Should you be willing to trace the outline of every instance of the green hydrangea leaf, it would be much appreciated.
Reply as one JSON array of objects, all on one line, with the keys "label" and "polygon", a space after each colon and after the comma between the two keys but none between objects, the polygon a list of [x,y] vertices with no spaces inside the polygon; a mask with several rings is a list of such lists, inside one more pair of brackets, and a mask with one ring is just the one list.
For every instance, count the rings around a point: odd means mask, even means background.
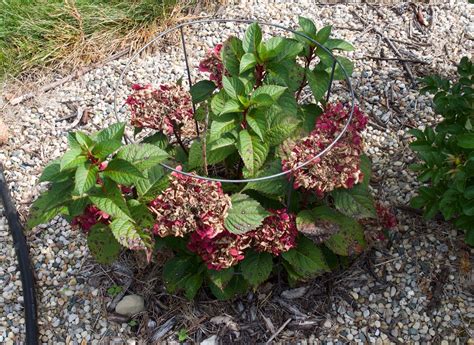
[{"label": "green hydrangea leaf", "polygon": [[[114,158],[113,160],[109,162],[106,168],[103,172],[103,176],[107,177],[120,184],[127,185],[135,184],[137,180],[144,177],[142,173],[133,164],[126,160],[118,158]],[[156,146],[150,145],[154,147],[158,149]]]},{"label": "green hydrangea leaf", "polygon": [[95,134],[94,136],[93,134],[93,139],[98,142],[109,141],[109,140],[116,141],[121,141],[124,133],[125,127],[125,123],[121,122],[113,124],[107,128],[103,129]]},{"label": "green hydrangea leaf", "polygon": [[255,53],[257,49],[258,46],[262,40],[262,33],[260,28],[258,24],[256,23],[252,23],[247,29],[244,35],[244,37],[242,43],[243,50],[247,53]]},{"label": "green hydrangea leaf", "polygon": [[299,236],[297,240],[297,246],[282,254],[283,259],[289,263],[291,267],[299,276],[310,277],[329,271],[329,268],[325,260],[324,255],[320,247],[316,246],[312,241],[303,236]]},{"label": "green hydrangea leaf", "polygon": [[273,259],[271,253],[263,252],[247,251],[244,260],[240,263],[240,267],[242,271],[244,278],[248,281],[250,285],[256,287],[268,279],[273,268]]},{"label": "green hydrangea leaf", "polygon": [[264,218],[270,214],[255,200],[244,194],[234,194],[231,198],[232,205],[225,220],[225,225],[226,229],[235,234],[242,234],[255,229],[262,224]]},{"label": "green hydrangea leaf", "polygon": [[[116,159],[124,160],[130,163],[139,170],[142,171],[152,167],[162,162],[169,157],[168,153],[159,147],[155,145],[146,143],[134,144],[127,145],[120,149],[116,155]],[[110,165],[115,159],[109,163]]]},{"label": "green hydrangea leaf", "polygon": [[88,164],[82,164],[78,166],[75,175],[75,191],[80,195],[86,192],[94,186],[96,182],[98,175],[98,168],[96,165]]},{"label": "green hydrangea leaf", "polygon": [[121,247],[108,227],[102,224],[97,224],[91,228],[87,236],[87,241],[89,249],[92,255],[98,263],[105,264],[110,264],[114,262],[117,258],[121,250]]},{"label": "green hydrangea leaf", "polygon": [[231,36],[224,42],[221,55],[222,57],[223,64],[226,70],[235,76],[239,75],[240,69],[240,60],[244,53],[243,45],[241,40],[236,37]]},{"label": "green hydrangea leaf", "polygon": [[240,74],[252,69],[256,66],[257,62],[255,55],[252,53],[247,53],[243,55],[241,60],[239,70]]},{"label": "green hydrangea leaf", "polygon": [[190,91],[192,98],[194,104],[196,104],[204,101],[208,99],[213,93],[216,88],[216,86],[214,82],[207,80],[201,80],[191,86]]}]

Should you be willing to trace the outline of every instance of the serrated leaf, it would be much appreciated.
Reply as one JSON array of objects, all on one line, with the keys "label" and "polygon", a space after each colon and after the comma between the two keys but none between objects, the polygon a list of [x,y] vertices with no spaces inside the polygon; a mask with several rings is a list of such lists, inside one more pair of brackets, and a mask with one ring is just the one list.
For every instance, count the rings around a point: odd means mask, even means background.
[{"label": "serrated leaf", "polygon": [[260,252],[250,251],[245,254],[245,258],[240,264],[241,269],[244,277],[252,286],[256,287],[268,279],[272,270],[273,266],[273,262],[272,255],[266,252]]},{"label": "serrated leaf", "polygon": [[244,278],[240,275],[234,275],[225,288],[221,289],[210,281],[209,287],[213,295],[219,300],[227,300],[234,297],[237,294],[242,293],[246,293],[248,289],[248,284]]},{"label": "serrated leaf", "polygon": [[125,127],[125,123],[119,122],[121,123],[117,123],[113,124],[107,128],[103,129],[95,134],[93,137],[97,142],[107,141],[111,140],[116,141],[121,141],[124,133]]},{"label": "serrated leaf", "polygon": [[[256,182],[250,182],[245,186],[243,190],[254,190],[262,193],[266,195],[275,195],[284,196],[288,191],[289,184],[286,176],[279,177]],[[262,168],[261,172],[256,174],[256,177],[270,176],[278,173],[282,172],[281,161],[277,160],[270,163],[269,165]]]},{"label": "serrated leaf", "polygon": [[130,163],[139,170],[142,171],[152,167],[162,162],[169,157],[168,153],[155,145],[149,144],[131,144],[125,146],[119,150],[116,156],[116,159],[124,160]]},{"label": "serrated leaf", "polygon": [[234,99],[231,99],[227,101],[226,102],[220,113],[220,115],[222,115],[232,113],[239,113],[243,111],[243,108],[239,101]]},{"label": "serrated leaf", "polygon": [[113,220],[109,225],[112,233],[115,238],[120,244],[126,248],[133,249],[133,250],[140,249],[145,249],[146,245],[137,230],[135,224],[134,225],[128,216],[127,218],[118,218]]},{"label": "serrated leaf", "polygon": [[337,211],[332,209],[327,206],[319,206],[310,211],[315,215],[316,218],[331,222],[338,224],[340,228],[338,232],[333,235],[327,240],[324,243],[330,250],[339,255],[346,256],[358,254],[363,250],[366,244],[365,241],[363,228],[357,221],[350,218]]},{"label": "serrated leaf", "polygon": [[308,70],[306,73],[307,79],[313,95],[316,101],[317,102],[324,98],[328,90],[330,81],[330,75],[325,71],[316,71],[318,70],[310,71]]},{"label": "serrated leaf", "polygon": [[163,150],[167,150],[166,149],[169,143],[168,137],[161,132],[158,132],[146,137],[142,140],[142,144],[146,143],[154,145],[158,147]]},{"label": "serrated leaf", "polygon": [[239,132],[239,138],[237,144],[237,148],[246,168],[252,176],[264,163],[269,151],[269,146],[256,137],[252,137],[247,130],[243,130]]},{"label": "serrated leaf", "polygon": [[228,96],[229,96],[233,99],[237,99],[239,95],[243,95],[245,90],[245,88],[243,82],[237,77],[232,77],[224,76],[222,82],[223,80],[223,87]]},{"label": "serrated leaf", "polygon": [[213,93],[216,88],[216,87],[215,83],[209,80],[201,80],[191,86],[190,91],[192,98],[194,104],[196,104],[204,101],[208,99]]},{"label": "serrated leaf", "polygon": [[235,129],[237,125],[237,121],[233,114],[225,114],[214,120],[211,125],[208,143],[209,144],[222,137],[222,135]]},{"label": "serrated leaf", "polygon": [[340,230],[340,225],[332,221],[329,221],[325,219],[318,219],[318,215],[312,210],[301,210],[297,215],[296,224],[298,231],[314,242],[315,244],[319,244],[325,241]]},{"label": "serrated leaf", "polygon": [[195,139],[197,140],[194,140],[190,147],[189,151],[188,162],[188,170],[192,170],[196,168],[202,167],[204,162],[202,153],[203,149],[200,139]]},{"label": "serrated leaf", "polygon": [[103,176],[107,177],[120,184],[127,185],[135,184],[137,180],[144,177],[142,173],[133,164],[126,160],[118,158],[115,158],[109,162],[106,168],[103,172]]},{"label": "serrated leaf", "polygon": [[92,154],[96,157],[102,160],[106,158],[108,156],[113,153],[119,148],[120,148],[122,144],[121,141],[117,140],[108,140],[99,142],[95,145],[92,150]]},{"label": "serrated leaf", "polygon": [[293,248],[288,251],[281,254],[284,260],[288,262],[298,275],[305,277],[310,277],[329,271],[329,268],[325,260],[322,250],[310,240],[303,236],[299,236],[297,240],[297,244],[296,248]]},{"label": "serrated leaf", "polygon": [[463,148],[470,149],[474,149],[474,133],[465,133],[467,134],[462,134],[457,136],[457,140],[458,146]]},{"label": "serrated leaf", "polygon": [[78,166],[75,175],[75,191],[80,195],[86,192],[94,186],[97,180],[98,168],[96,165],[88,164],[82,164]]},{"label": "serrated leaf", "polygon": [[243,55],[240,62],[239,71],[241,75],[243,73],[254,68],[257,63],[257,61],[255,55],[252,53],[247,53]]},{"label": "serrated leaf", "polygon": [[202,283],[201,269],[200,265],[193,256],[176,256],[166,262],[163,268],[163,279],[168,292],[173,293],[181,289],[185,290],[185,294],[188,299],[194,298]]},{"label": "serrated leaf", "polygon": [[67,139],[69,147],[72,150],[81,150],[82,152],[82,149],[79,143],[76,138],[76,136],[74,132],[69,132],[67,135]]},{"label": "serrated leaf", "polygon": [[115,218],[127,219],[131,220],[130,216],[128,211],[123,204],[114,198],[111,198],[107,196],[93,196],[89,196],[89,197],[93,204],[99,208],[102,211],[110,215]]},{"label": "serrated leaf", "polygon": [[115,238],[109,228],[102,224],[95,224],[90,230],[87,236],[87,241],[89,250],[97,262],[101,264],[110,264],[114,262],[118,256],[121,249],[120,245]]},{"label": "serrated leaf", "polygon": [[319,30],[316,35],[316,38],[315,38],[318,43],[323,44],[329,39],[332,30],[332,26],[330,25],[328,25]]},{"label": "serrated leaf", "polygon": [[218,93],[213,96],[211,100],[211,107],[212,113],[216,115],[221,113],[227,100],[229,99],[227,95],[223,89],[221,89]]},{"label": "serrated leaf", "polygon": [[331,196],[333,197],[336,209],[346,215],[357,219],[366,218],[376,218],[376,212],[373,199],[367,187],[363,185],[359,184],[352,187],[354,188],[348,189],[341,188],[332,191]]},{"label": "serrated leaf", "polygon": [[[343,57],[339,56],[335,58],[338,60],[338,61],[342,66],[346,72],[349,78],[351,76],[353,72],[354,66],[353,62],[349,60],[350,59]],[[343,70],[339,64],[336,64],[334,75],[334,80],[344,80],[347,78],[346,77]],[[329,74],[330,72],[330,67],[326,70]]]},{"label": "serrated leaf", "polygon": [[251,129],[252,129],[263,142],[264,140],[264,135],[266,131],[266,120],[264,116],[257,116],[259,115],[255,113],[251,113],[246,116],[246,120]]},{"label": "serrated leaf", "polygon": [[93,143],[93,140],[86,134],[80,131],[78,131],[75,133],[75,137],[77,141],[82,148],[88,148],[92,147]]},{"label": "serrated leaf", "polygon": [[317,29],[313,21],[308,18],[300,16],[299,15],[298,20],[299,25],[304,32],[311,35],[315,35],[317,31]]},{"label": "serrated leaf", "polygon": [[236,234],[242,234],[255,229],[262,224],[264,218],[270,214],[255,200],[244,194],[233,194],[231,198],[232,207],[231,207],[225,220],[225,228],[229,231]]},{"label": "serrated leaf", "polygon": [[236,37],[231,36],[224,42],[221,55],[224,67],[228,71],[233,75],[239,75],[240,60],[244,53],[245,53],[242,46],[242,41]]},{"label": "serrated leaf", "polygon": [[68,177],[70,173],[71,172],[61,172],[60,167],[60,161],[61,160],[57,159],[55,160],[50,162],[44,169],[39,179],[39,182],[44,182],[49,181],[54,182],[58,182]]},{"label": "serrated leaf", "polygon": [[156,166],[149,169],[145,172],[145,179],[139,179],[135,184],[139,198],[139,200],[147,202],[152,200],[156,198],[169,184],[168,176],[166,176],[163,169],[160,165],[156,165]]},{"label": "serrated leaf", "polygon": [[31,228],[38,225],[46,223],[60,213],[66,213],[67,211],[66,206],[71,200],[71,194],[73,190],[73,179],[69,179],[57,183],[53,183],[47,191],[42,193],[33,203],[30,208],[30,214],[27,226]]},{"label": "serrated leaf", "polygon": [[302,128],[305,134],[308,134],[314,130],[317,118],[324,112],[320,107],[315,104],[306,104],[299,107],[298,111],[298,115],[302,122]]},{"label": "serrated leaf", "polygon": [[269,127],[265,134],[265,141],[271,146],[275,146],[280,144],[291,136],[299,126],[300,123],[292,119],[288,119],[282,122],[277,123]]},{"label": "serrated leaf", "polygon": [[324,44],[325,47],[330,50],[355,51],[353,50],[355,50],[354,46],[350,43],[344,40],[340,39],[328,39]]},{"label": "serrated leaf", "polygon": [[60,168],[61,172],[62,171],[75,168],[79,165],[82,164],[87,161],[87,157],[86,156],[82,154],[82,150],[78,149],[73,149],[66,151],[66,152],[61,159]]},{"label": "serrated leaf", "polygon": [[256,23],[251,23],[245,32],[244,37],[242,43],[243,50],[247,53],[255,53],[257,48],[260,43],[262,39],[262,33],[260,28],[258,24]]},{"label": "serrated leaf", "polygon": [[208,276],[210,281],[217,287],[221,290],[225,289],[227,285],[233,277],[235,272],[233,267],[228,267],[230,268],[219,270],[220,271],[209,269],[207,270]]},{"label": "serrated leaf", "polygon": [[89,203],[90,205],[90,201],[88,197],[84,197],[76,199],[76,198],[67,204],[68,216],[72,217],[77,216],[83,214],[84,210]]},{"label": "serrated leaf", "polygon": [[31,211],[27,224],[28,229],[31,229],[41,224],[46,224],[59,214],[61,213],[65,213],[67,209],[63,206],[60,206],[53,208],[46,211],[37,212],[33,211]]},{"label": "serrated leaf", "polygon": [[259,87],[252,93],[251,100],[255,100],[256,97],[262,94],[265,94],[270,96],[275,101],[277,101],[283,94],[287,89],[287,87],[285,87],[278,85],[263,85]]}]

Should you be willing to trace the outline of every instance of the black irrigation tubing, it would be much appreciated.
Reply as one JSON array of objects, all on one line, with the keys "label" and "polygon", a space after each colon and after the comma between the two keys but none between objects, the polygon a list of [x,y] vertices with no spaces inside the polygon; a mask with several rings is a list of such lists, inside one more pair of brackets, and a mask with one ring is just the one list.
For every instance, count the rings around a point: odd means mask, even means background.
[{"label": "black irrigation tubing", "polygon": [[12,235],[15,250],[17,257],[21,277],[23,294],[23,301],[25,313],[26,339],[26,344],[34,345],[38,344],[37,304],[36,302],[35,287],[32,267],[23,227],[19,219],[18,213],[12,199],[4,174],[3,166],[0,162],[0,193],[2,202],[5,210],[5,214],[8,221],[8,225]]}]

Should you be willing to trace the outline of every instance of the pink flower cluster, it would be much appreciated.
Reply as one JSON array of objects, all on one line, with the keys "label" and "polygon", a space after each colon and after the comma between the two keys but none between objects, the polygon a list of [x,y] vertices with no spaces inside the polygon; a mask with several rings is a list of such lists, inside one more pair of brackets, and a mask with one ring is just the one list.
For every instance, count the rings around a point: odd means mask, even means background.
[{"label": "pink flower cluster", "polygon": [[197,232],[192,233],[187,247],[192,251],[199,255],[206,264],[209,269],[219,270],[231,267],[244,259],[244,250],[248,248],[252,248],[260,252],[268,252],[274,255],[278,255],[295,247],[298,232],[296,228],[295,216],[286,212],[283,208],[282,210],[271,211],[273,214],[265,218],[262,225],[255,230],[239,235],[233,234],[226,230],[220,233],[212,239]]},{"label": "pink flower cluster", "polygon": [[263,252],[268,252],[274,255],[278,255],[291,249],[296,246],[296,238],[298,231],[296,225],[295,215],[287,213],[285,209],[279,209],[281,210],[270,211],[274,214],[265,218],[262,225],[255,230],[245,234],[253,239],[252,246],[256,251]]},{"label": "pink flower cluster", "polygon": [[220,183],[203,180],[177,173],[172,173],[171,177],[170,186],[149,204],[149,208],[156,218],[156,222],[153,230],[154,234],[162,237],[169,236],[183,237],[186,234],[195,231],[202,237],[213,238],[224,231],[224,220],[231,205],[230,197],[224,193]]},{"label": "pink flower cluster", "polygon": [[213,238],[203,237],[197,232],[191,233],[190,241],[188,245],[188,249],[200,256],[209,269],[218,270],[229,268],[244,259],[244,250],[250,247],[251,242],[251,238],[247,236],[234,234],[225,230]]},{"label": "pink flower cluster", "polygon": [[98,223],[109,224],[110,220],[110,215],[100,210],[94,205],[87,205],[82,215],[74,217],[71,223],[72,226],[76,226],[82,229],[86,233],[90,232],[91,227]]},{"label": "pink flower cluster", "polygon": [[340,103],[334,105],[329,105],[326,110],[316,121],[315,129],[306,137],[302,139],[290,148],[286,158],[281,161],[285,171],[292,170],[295,188],[303,188],[314,191],[320,196],[337,188],[351,188],[363,179],[363,174],[360,168],[360,155],[362,151],[362,139],[360,133],[366,126],[367,118],[355,106],[353,118],[344,135],[332,148],[321,157],[300,168],[299,166],[311,160],[319,153],[331,144],[334,139],[342,130],[349,116],[349,109]]},{"label": "pink flower cluster", "polygon": [[222,88],[222,79],[224,72],[224,67],[222,61],[221,52],[223,45],[218,43],[212,50],[209,50],[207,56],[200,62],[199,67],[199,71],[209,73],[210,75],[209,79],[214,82],[220,88]]},{"label": "pink flower cluster", "polygon": [[132,86],[133,92],[127,99],[126,102],[129,106],[132,114],[131,119],[131,124],[136,127],[141,128],[149,128],[161,131],[167,134],[171,134],[176,130],[190,123],[193,115],[191,97],[189,93],[181,85],[160,85],[159,89],[155,89],[150,85],[144,85],[135,84]]}]

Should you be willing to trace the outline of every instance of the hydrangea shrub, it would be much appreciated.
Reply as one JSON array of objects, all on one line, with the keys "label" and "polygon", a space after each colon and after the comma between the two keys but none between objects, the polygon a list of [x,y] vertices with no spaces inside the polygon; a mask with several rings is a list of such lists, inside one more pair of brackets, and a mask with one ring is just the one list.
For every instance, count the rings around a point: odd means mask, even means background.
[{"label": "hydrangea shrub", "polygon": [[435,94],[433,100],[435,112],[443,116],[443,120],[434,127],[427,127],[423,130],[412,128],[411,133],[417,139],[411,143],[411,147],[418,155],[421,161],[411,168],[418,173],[418,178],[424,185],[418,189],[418,195],[411,200],[412,206],[423,209],[426,218],[432,218],[439,212],[445,219],[453,221],[454,225],[465,232],[465,242],[474,247],[474,94],[473,90],[474,76],[474,70],[473,63],[467,57],[463,57],[457,67],[458,77],[456,81],[451,81],[436,75],[423,78],[424,87],[421,91]]},{"label": "hydrangea shrub", "polygon": [[[179,82],[163,85],[133,85],[127,101],[135,134],[145,127],[153,132],[138,143],[124,144],[125,123],[118,123],[91,135],[79,131],[68,135],[69,149],[62,158],[51,162],[44,170],[39,182],[49,182],[48,189],[32,205],[30,226],[46,223],[60,213],[87,236],[90,251],[99,263],[110,264],[122,250],[144,251],[149,261],[156,261],[161,250],[171,250],[175,254],[163,266],[164,281],[169,292],[183,290],[188,298],[193,298],[201,287],[208,289],[218,298],[227,298],[263,283],[275,272],[283,272],[290,283],[306,280],[335,268],[337,256],[352,256],[361,253],[367,245],[366,225],[377,226],[377,234],[397,223],[387,208],[375,205],[369,190],[370,162],[363,152],[362,133],[368,118],[356,107],[347,130],[334,147],[318,159],[312,159],[334,141],[349,120],[350,106],[343,103],[327,103],[325,99],[333,63],[332,57],[306,37],[311,38],[333,52],[353,50],[351,43],[332,38],[330,25],[319,30],[310,20],[300,17],[300,34],[293,38],[273,37],[264,42],[259,24],[253,23],[248,27],[242,39],[232,36],[209,51],[197,67],[202,79],[186,90]],[[198,178],[205,175],[227,179],[246,179],[282,173],[287,175],[263,181],[233,184]],[[335,55],[348,74],[352,73],[352,63],[346,57]],[[346,78],[338,65],[334,72],[334,80]],[[162,163],[177,168],[173,173],[164,167]],[[303,102],[302,95],[309,92],[313,96]]]}]

